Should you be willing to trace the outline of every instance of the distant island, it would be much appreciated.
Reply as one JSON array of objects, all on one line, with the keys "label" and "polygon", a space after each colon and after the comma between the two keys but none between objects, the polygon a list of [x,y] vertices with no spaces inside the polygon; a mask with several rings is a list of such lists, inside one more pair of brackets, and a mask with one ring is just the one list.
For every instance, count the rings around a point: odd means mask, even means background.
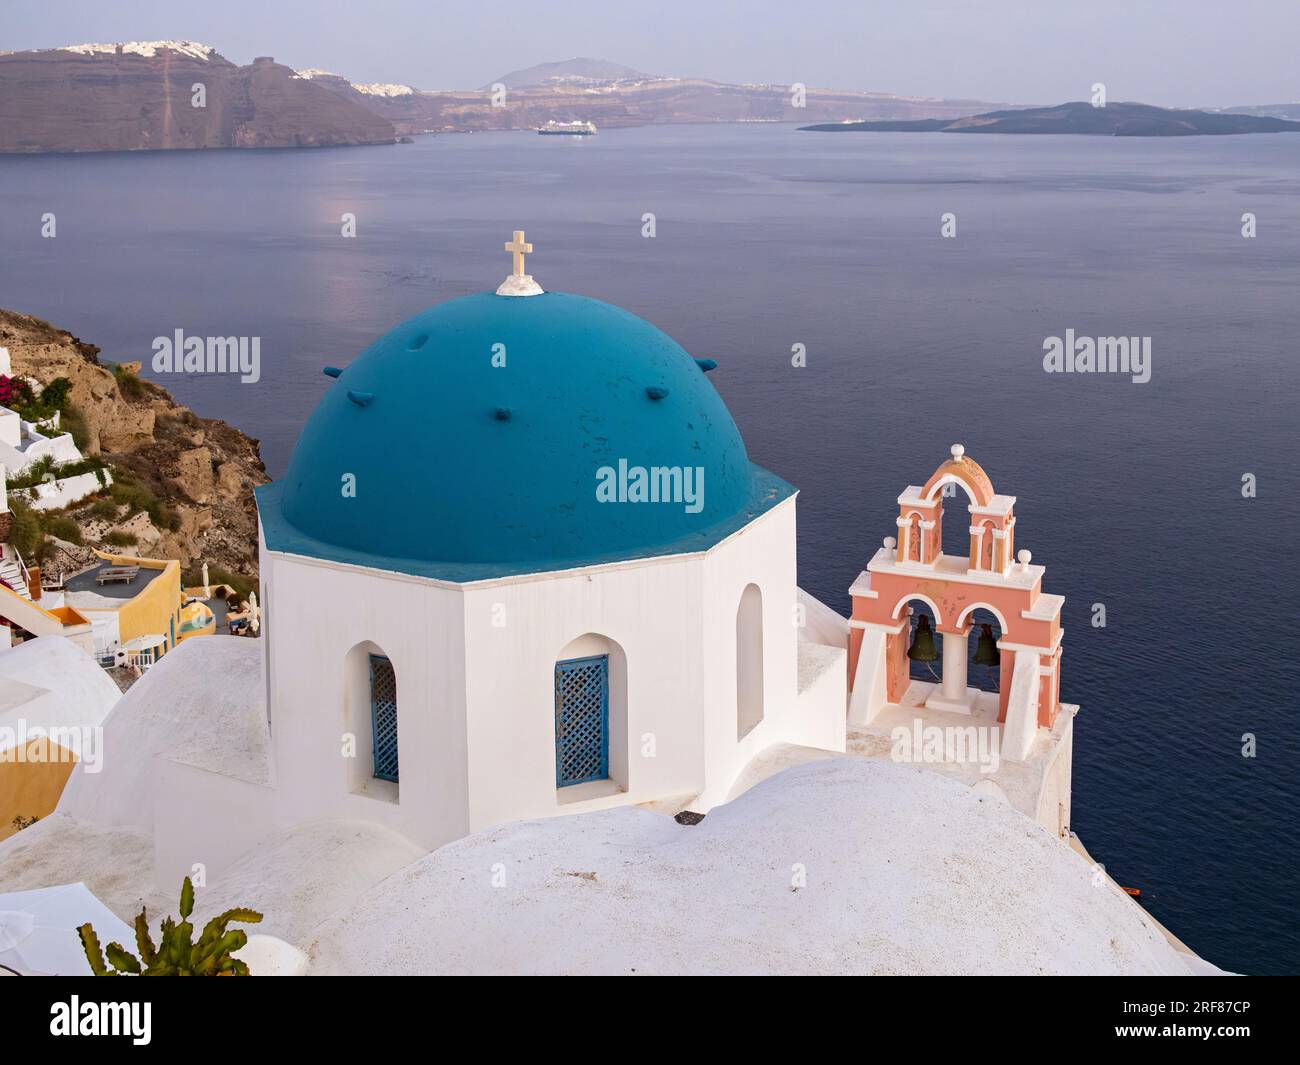
[{"label": "distant island", "polygon": [[683,123],[813,123],[799,128],[822,132],[1062,133],[1125,136],[1160,136],[1297,131],[1300,104],[1215,111],[1173,110],[1129,102],[1095,108],[1083,101],[1051,107],[1025,107],[968,99],[912,97],[888,93],[760,83],[738,84],[652,74],[606,60],[582,57],[510,71],[479,88],[426,91],[404,83],[353,81],[344,75],[314,68],[292,69],[264,56],[240,67],[208,45],[187,40],[72,45],[35,51],[0,52],[0,154],[216,148],[276,148],[390,144],[416,134],[539,129],[550,123],[592,123],[600,129]]},{"label": "distant island", "polygon": [[1087,102],[1070,102],[1056,106],[995,111],[950,119],[940,118],[893,121],[844,121],[799,127],[802,131],[825,132],[927,132],[1005,134],[1063,134],[1109,136],[1150,137],[1288,132],[1300,132],[1300,123],[1263,115],[1171,109],[1136,103],[1115,103],[1097,107]]}]

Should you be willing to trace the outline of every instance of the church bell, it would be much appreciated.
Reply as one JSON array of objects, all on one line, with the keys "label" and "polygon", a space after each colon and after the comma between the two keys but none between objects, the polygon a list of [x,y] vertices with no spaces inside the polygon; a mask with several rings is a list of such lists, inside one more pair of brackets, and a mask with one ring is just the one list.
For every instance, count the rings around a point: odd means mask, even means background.
[{"label": "church bell", "polygon": [[928,615],[919,615],[918,623],[912,643],[906,654],[910,660],[920,662],[934,662],[939,658]]},{"label": "church bell", "polygon": [[991,631],[991,625],[983,622],[973,660],[976,664],[991,667],[999,664],[999,655],[994,638]]}]

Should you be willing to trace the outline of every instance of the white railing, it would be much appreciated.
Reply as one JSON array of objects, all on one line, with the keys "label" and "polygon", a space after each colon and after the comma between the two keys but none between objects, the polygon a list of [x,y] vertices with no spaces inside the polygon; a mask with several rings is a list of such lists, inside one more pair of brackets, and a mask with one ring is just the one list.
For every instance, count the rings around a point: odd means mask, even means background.
[{"label": "white railing", "polygon": [[119,666],[136,667],[142,672],[147,671],[162,655],[166,640],[161,636],[150,636],[146,637],[138,637],[129,641],[127,646],[119,646],[115,652],[115,663]]},{"label": "white railing", "polygon": [[119,664],[128,668],[137,667],[143,672],[148,670],[157,661],[157,653],[155,648],[141,650],[123,651],[118,652]]}]

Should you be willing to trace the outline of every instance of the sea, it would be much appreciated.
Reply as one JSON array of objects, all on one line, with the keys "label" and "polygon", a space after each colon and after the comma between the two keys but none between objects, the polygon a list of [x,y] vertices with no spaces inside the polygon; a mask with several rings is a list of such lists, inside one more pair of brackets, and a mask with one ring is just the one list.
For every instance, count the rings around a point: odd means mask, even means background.
[{"label": "sea", "polygon": [[[519,228],[535,246],[527,267],[545,288],[597,296],[646,318],[719,368],[710,375],[740,425],[752,458],[798,486],[800,584],[846,615],[850,585],[894,526],[899,492],[924,481],[958,441],[1017,502],[1017,545],[1046,567],[1044,590],[1065,595],[1062,699],[1076,704],[1072,825],[1096,860],[1190,947],[1224,969],[1254,974],[1299,972],[1300,667],[1296,579],[1300,452],[1300,138],[1283,134],[1165,139],[987,135],[810,133],[783,123],[610,129],[584,139],[503,133],[422,136],[412,145],[317,150],[164,152],[0,158],[0,306],[45,318],[102,349],[101,360],[135,361],[200,415],[225,419],[259,439],[271,475],[283,472],[301,425],[328,385],[321,366],[344,365],[376,336],[431,304],[496,286],[511,267],[502,245]],[[153,340],[185,335],[260,337],[261,380],[242,384],[235,375],[156,375],[149,367]],[[1073,336],[1148,338],[1150,380],[1123,373],[1046,372],[1043,345]]]}]

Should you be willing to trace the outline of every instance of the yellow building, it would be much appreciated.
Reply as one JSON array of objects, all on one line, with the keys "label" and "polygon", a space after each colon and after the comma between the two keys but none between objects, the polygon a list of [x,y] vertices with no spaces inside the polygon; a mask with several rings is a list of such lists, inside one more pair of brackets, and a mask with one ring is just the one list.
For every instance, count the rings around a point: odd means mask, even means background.
[{"label": "yellow building", "polygon": [[[44,598],[59,600],[56,605],[70,607],[91,622],[95,657],[102,662],[125,661],[147,665],[175,646],[182,637],[182,608],[181,569],[179,561],[143,558],[96,551],[101,561],[91,569],[68,579],[60,592],[44,592]],[[47,610],[52,604],[42,602]]]},{"label": "yellow building", "polygon": [[119,698],[119,690],[106,673],[72,641],[45,635],[0,652],[0,840],[35,820],[48,816],[55,809],[71,771],[78,762],[84,762],[89,773],[101,769],[102,747],[101,725]]}]

